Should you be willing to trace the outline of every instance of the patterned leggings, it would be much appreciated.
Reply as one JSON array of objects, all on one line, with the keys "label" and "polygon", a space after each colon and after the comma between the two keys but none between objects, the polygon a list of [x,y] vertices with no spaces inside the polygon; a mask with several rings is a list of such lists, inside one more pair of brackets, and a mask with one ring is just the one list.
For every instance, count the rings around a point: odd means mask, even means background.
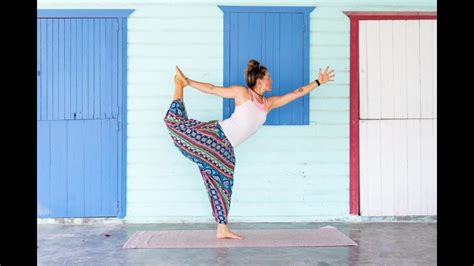
[{"label": "patterned leggings", "polygon": [[171,104],[165,116],[164,120],[174,144],[186,158],[197,164],[203,179],[208,194],[212,209],[212,214],[218,224],[227,224],[227,219],[230,207],[232,191],[235,162],[234,149],[222,130],[217,120],[212,120],[207,122],[203,122],[193,119],[188,119],[184,103],[182,99],[175,99]]}]

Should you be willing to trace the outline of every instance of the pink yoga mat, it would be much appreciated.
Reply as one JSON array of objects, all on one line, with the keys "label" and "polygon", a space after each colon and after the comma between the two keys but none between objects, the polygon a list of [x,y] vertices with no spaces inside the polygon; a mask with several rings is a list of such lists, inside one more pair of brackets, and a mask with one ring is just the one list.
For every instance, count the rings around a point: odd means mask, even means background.
[{"label": "pink yoga mat", "polygon": [[241,240],[229,239],[215,239],[216,230],[173,230],[151,231],[136,231],[123,246],[124,249],[142,249],[165,248],[211,248],[234,247],[313,247],[346,246],[357,246],[357,243],[333,227],[328,226],[316,229],[253,230],[231,230],[245,238]]}]

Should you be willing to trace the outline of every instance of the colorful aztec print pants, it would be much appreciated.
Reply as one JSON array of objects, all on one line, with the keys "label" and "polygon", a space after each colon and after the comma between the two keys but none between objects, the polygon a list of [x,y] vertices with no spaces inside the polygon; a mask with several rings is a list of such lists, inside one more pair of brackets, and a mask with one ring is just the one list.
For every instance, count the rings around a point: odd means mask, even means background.
[{"label": "colorful aztec print pants", "polygon": [[207,122],[203,122],[193,119],[188,119],[184,103],[182,99],[175,99],[171,104],[165,116],[164,120],[174,144],[186,158],[197,164],[204,182],[208,194],[212,209],[212,214],[216,222],[220,224],[228,224],[227,219],[230,207],[233,183],[233,179],[235,164],[234,150],[231,144],[225,135],[217,120],[212,120]]}]

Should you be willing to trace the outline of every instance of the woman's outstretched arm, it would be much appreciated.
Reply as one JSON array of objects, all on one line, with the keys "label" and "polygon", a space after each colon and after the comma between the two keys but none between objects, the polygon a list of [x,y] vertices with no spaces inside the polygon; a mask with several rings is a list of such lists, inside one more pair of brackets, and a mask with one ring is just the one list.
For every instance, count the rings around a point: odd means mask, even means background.
[{"label": "woman's outstretched arm", "polygon": [[213,84],[200,82],[193,80],[189,79],[188,77],[184,75],[180,68],[177,65],[176,67],[178,71],[178,76],[179,76],[185,79],[186,83],[185,82],[184,87],[186,86],[190,86],[195,88],[205,93],[213,94],[212,93],[215,87]]},{"label": "woman's outstretched arm", "polygon": [[278,108],[287,104],[301,97],[302,97],[321,85],[333,80],[334,74],[334,70],[328,71],[330,67],[327,67],[323,73],[319,68],[318,78],[319,84],[315,81],[311,82],[308,84],[300,87],[288,93],[281,96],[273,96],[268,98],[269,108],[268,112],[273,109]]},{"label": "woman's outstretched arm", "polygon": [[213,90],[217,87],[213,85],[213,84],[201,82],[190,79],[186,77],[187,85],[197,89],[205,93],[212,94],[213,94]]},{"label": "woman's outstretched arm", "polygon": [[212,84],[208,83],[204,83],[193,80],[186,78],[187,81],[189,86],[199,89],[200,91],[222,97],[223,98],[234,98],[234,99],[240,95],[244,92],[245,92],[245,88],[241,86],[236,85],[232,85],[228,87],[216,86]]},{"label": "woman's outstretched arm", "polygon": [[239,96],[245,88],[241,86],[236,86],[238,85],[226,87],[216,86],[212,84],[208,83],[201,82],[190,79],[183,74],[181,70],[177,67],[178,71],[178,75],[182,76],[185,79],[186,83],[184,86],[190,86],[195,88],[205,93],[211,94],[225,98],[235,98]]}]

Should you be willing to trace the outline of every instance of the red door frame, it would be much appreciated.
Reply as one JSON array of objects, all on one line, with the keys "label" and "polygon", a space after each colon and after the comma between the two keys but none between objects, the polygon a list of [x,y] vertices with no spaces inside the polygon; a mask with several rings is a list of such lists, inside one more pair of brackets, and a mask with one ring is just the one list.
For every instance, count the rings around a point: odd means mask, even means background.
[{"label": "red door frame", "polygon": [[364,20],[430,20],[437,19],[437,12],[344,12],[350,19],[350,196],[350,214],[360,215],[359,186],[359,75],[358,71],[359,67],[359,21]]}]

